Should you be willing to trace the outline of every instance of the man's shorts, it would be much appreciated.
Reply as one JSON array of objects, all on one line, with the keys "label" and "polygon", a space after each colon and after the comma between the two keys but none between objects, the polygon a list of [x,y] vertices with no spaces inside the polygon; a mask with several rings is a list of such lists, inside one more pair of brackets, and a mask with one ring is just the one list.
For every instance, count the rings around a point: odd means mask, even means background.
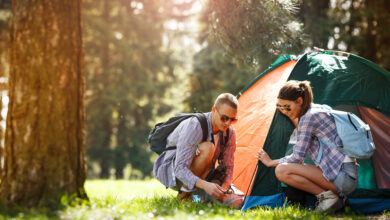
[{"label": "man's shorts", "polygon": [[348,162],[342,164],[340,171],[336,178],[333,182],[337,190],[344,196],[345,196],[351,193],[356,189],[358,182],[358,170],[359,166],[354,162]]},{"label": "man's shorts", "polygon": [[176,191],[179,191],[180,189],[184,184],[177,178],[176,179],[176,185],[172,187],[169,187],[172,189]]}]

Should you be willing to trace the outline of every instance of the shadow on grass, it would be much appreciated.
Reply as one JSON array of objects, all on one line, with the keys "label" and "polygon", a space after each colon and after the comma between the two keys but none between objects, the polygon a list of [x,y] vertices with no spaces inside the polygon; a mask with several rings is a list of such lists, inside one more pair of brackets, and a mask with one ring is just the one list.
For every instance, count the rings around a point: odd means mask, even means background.
[{"label": "shadow on grass", "polygon": [[63,195],[60,199],[54,200],[49,201],[44,204],[40,204],[35,207],[28,207],[17,205],[5,205],[0,203],[0,219],[13,219],[17,218],[28,219],[59,219],[59,213],[67,208],[71,206],[89,205],[90,203],[88,199],[83,199],[79,198],[75,195]]}]

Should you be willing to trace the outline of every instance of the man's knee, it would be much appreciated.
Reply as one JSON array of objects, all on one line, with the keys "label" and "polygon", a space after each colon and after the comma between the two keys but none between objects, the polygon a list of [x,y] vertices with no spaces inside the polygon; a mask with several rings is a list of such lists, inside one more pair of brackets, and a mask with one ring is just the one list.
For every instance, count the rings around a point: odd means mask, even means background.
[{"label": "man's knee", "polygon": [[213,155],[215,151],[216,147],[215,146],[212,142],[201,142],[203,143],[199,144],[198,148],[200,155]]},{"label": "man's knee", "polygon": [[197,153],[192,162],[190,169],[194,174],[198,176],[202,175],[210,164],[212,160],[213,154],[214,156],[215,147],[213,143],[209,142],[204,142],[200,144],[199,145],[197,149]]},{"label": "man's knee", "polygon": [[279,181],[284,182],[284,181],[287,177],[288,173],[288,164],[284,163],[286,164],[278,164],[275,169],[275,173],[276,177]]}]

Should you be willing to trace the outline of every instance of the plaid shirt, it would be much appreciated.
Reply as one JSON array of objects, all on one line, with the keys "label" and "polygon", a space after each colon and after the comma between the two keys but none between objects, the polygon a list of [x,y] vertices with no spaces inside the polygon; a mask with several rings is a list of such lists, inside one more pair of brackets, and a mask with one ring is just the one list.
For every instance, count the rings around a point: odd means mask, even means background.
[{"label": "plaid shirt", "polygon": [[[203,135],[200,123],[196,117],[192,117],[185,120],[168,136],[167,142],[167,146],[177,146],[176,150],[165,151],[159,156],[154,165],[153,173],[156,178],[167,187],[171,187],[176,186],[176,178],[186,185],[191,191],[195,186],[195,184],[199,177],[194,175],[189,168],[196,153],[197,146],[202,140]],[[232,126],[229,127],[229,139],[226,145],[222,162],[219,166],[226,166],[228,171],[225,181],[230,184],[232,182],[234,161],[234,154],[236,147],[236,137],[235,132]],[[219,135],[214,135],[216,148],[211,165],[211,169],[215,167],[215,162],[219,156],[221,149],[219,140]],[[205,113],[208,124],[208,136],[207,141],[211,142],[212,138],[211,112]]]},{"label": "plaid shirt", "polygon": [[334,119],[332,116],[326,113],[310,113],[310,109],[321,106],[316,104],[312,104],[312,107],[308,110],[306,114],[302,116],[298,124],[297,141],[296,145],[293,148],[293,153],[290,155],[279,159],[279,163],[303,163],[303,162],[307,153],[311,157],[314,162],[323,172],[324,177],[329,181],[333,181],[337,176],[345,157],[345,153],[324,143],[323,144],[323,155],[319,164],[316,160],[319,150],[319,143],[318,139],[314,139],[313,136],[317,137],[329,142],[334,143],[338,146],[342,146],[342,142],[337,133],[336,126]]}]

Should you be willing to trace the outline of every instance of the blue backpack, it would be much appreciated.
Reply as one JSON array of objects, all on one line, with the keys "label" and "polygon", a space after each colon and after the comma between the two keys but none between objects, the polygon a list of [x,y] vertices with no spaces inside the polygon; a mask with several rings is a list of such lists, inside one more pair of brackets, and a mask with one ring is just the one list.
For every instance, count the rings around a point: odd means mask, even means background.
[{"label": "blue backpack", "polygon": [[374,152],[375,147],[369,125],[365,123],[357,116],[353,114],[353,113],[335,110],[326,105],[314,105],[310,111],[311,113],[318,112],[322,112],[327,113],[333,116],[335,121],[337,132],[344,146],[337,146],[333,143],[324,140],[318,137],[320,144],[320,149],[316,161],[320,162],[322,156],[323,150],[322,144],[326,144],[333,147],[345,152],[349,156],[355,158],[362,159],[366,159],[371,157]]}]

